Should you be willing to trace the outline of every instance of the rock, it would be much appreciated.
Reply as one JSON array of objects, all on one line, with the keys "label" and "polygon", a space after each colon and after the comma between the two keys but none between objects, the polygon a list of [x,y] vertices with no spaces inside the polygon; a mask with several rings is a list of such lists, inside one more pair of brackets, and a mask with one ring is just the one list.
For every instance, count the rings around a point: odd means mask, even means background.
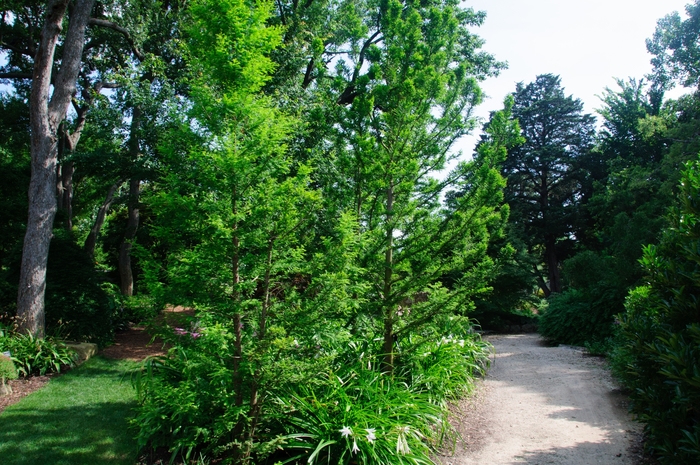
[{"label": "rock", "polygon": [[97,353],[98,348],[97,344],[93,343],[66,343],[66,346],[72,349],[77,353],[78,357],[76,361],[77,365],[81,364],[93,356]]},{"label": "rock", "polygon": [[6,383],[5,379],[0,379],[0,396],[5,396],[13,393],[12,389],[10,385]]}]

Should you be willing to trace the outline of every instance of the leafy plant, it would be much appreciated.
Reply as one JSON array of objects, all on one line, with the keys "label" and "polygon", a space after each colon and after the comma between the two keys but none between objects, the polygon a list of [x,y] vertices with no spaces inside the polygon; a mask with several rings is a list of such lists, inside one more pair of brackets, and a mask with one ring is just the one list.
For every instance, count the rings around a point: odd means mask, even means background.
[{"label": "leafy plant", "polygon": [[58,334],[65,339],[94,342],[102,346],[112,341],[115,328],[118,322],[118,307],[113,286],[96,272],[94,265],[88,256],[65,230],[55,229],[48,264],[46,308],[46,318],[47,334]]},{"label": "leafy plant", "polygon": [[455,438],[455,433],[447,421],[448,401],[459,398],[471,389],[475,377],[483,373],[487,366],[491,346],[480,338],[466,318],[453,317],[432,326],[437,333],[450,326],[454,333],[437,339],[430,333],[398,345],[397,366],[392,376],[381,370],[381,357],[373,355],[372,345],[380,341],[351,342],[341,357],[337,369],[320,375],[316,385],[295,385],[286,387],[276,401],[280,409],[278,422],[285,433],[281,447],[284,451],[271,457],[284,463],[432,464],[431,454],[446,441]]},{"label": "leafy plant", "polygon": [[681,207],[670,210],[671,227],[666,230],[659,245],[645,247],[642,263],[648,275],[649,284],[632,290],[627,300],[625,313],[620,315],[616,349],[613,353],[613,369],[631,391],[631,409],[644,422],[648,440],[647,446],[657,454],[661,463],[678,465],[695,464],[700,456],[700,334],[700,317],[698,313],[698,302],[700,298],[700,160],[686,165],[681,186]]},{"label": "leafy plant", "polygon": [[615,284],[613,258],[589,251],[585,251],[564,262],[563,275],[570,287],[563,292],[551,295],[541,311],[539,322],[539,330],[544,337],[552,342],[579,345],[599,343],[612,335],[614,316],[622,307],[623,299],[622,293],[626,292],[626,288]]},{"label": "leafy plant", "polygon": [[49,337],[43,339],[34,337],[31,333],[23,334],[9,331],[0,327],[0,352],[10,351],[12,360],[16,363],[18,371],[24,376],[35,374],[42,375],[53,372],[60,372],[62,368],[74,365],[77,357],[75,351],[71,349],[56,339]]},{"label": "leafy plant", "polygon": [[287,433],[283,447],[289,455],[285,460],[286,464],[296,460],[309,464],[338,463],[378,464],[383,463],[430,464],[430,451],[438,446],[451,431],[446,419],[446,412],[444,406],[432,401],[429,393],[412,391],[406,383],[388,374],[377,371],[379,361],[364,354],[357,354],[362,356],[355,363],[335,372],[323,375],[325,383],[319,390],[303,385],[291,388],[277,400]]},{"label": "leafy plant", "polygon": [[18,373],[16,368],[11,358],[4,355],[0,353],[0,396],[12,392],[10,388],[6,384],[7,380],[17,379]]}]

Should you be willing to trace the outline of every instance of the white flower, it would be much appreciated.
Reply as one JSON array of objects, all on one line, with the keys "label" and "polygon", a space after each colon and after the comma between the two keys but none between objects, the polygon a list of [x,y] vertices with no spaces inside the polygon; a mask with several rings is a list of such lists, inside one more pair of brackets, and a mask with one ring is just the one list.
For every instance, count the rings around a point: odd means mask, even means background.
[{"label": "white flower", "polygon": [[370,428],[366,429],[367,434],[368,433],[366,437],[368,442],[372,443],[376,440],[376,436],[375,435],[376,429],[373,428]]},{"label": "white flower", "polygon": [[345,437],[352,436],[352,431],[350,427],[344,426],[343,427],[341,430],[338,431],[341,433],[342,437]]},{"label": "white flower", "polygon": [[355,440],[353,442],[352,453],[356,454],[359,450],[359,446],[358,448],[357,444]]},{"label": "white flower", "polygon": [[410,448],[407,441],[406,436],[410,430],[410,426],[398,427],[398,433],[396,449],[397,453],[401,455],[405,455],[410,453]]}]

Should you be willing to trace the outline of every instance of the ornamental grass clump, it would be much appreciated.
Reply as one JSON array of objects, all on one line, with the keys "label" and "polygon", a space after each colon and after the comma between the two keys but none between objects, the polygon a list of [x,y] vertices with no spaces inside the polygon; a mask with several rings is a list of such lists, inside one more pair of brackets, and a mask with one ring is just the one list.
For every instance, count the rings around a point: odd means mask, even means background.
[{"label": "ornamental grass clump", "polygon": [[410,386],[400,379],[379,371],[377,360],[373,357],[358,357],[355,364],[325,375],[325,384],[318,390],[303,385],[289,388],[285,396],[277,399],[285,424],[285,459],[295,463],[320,464],[324,463],[391,464],[397,463],[416,464],[431,464],[430,453],[453,433],[446,419],[445,407],[433,401],[428,394],[411,391]]},{"label": "ornamental grass clump", "polygon": [[432,464],[431,455],[448,441],[455,439],[456,434],[447,421],[448,401],[459,398],[471,389],[475,377],[483,373],[488,364],[491,345],[481,340],[479,335],[469,331],[445,336],[435,341],[428,338],[414,338],[401,345],[404,349],[397,354],[398,365],[392,375],[381,370],[382,356],[370,355],[372,347],[367,342],[351,343],[344,362],[336,370],[323,375],[323,384],[314,388],[306,385],[292,386],[284,391],[285,395],[277,398],[285,432],[283,448],[284,452],[273,456],[283,463],[394,464]]}]

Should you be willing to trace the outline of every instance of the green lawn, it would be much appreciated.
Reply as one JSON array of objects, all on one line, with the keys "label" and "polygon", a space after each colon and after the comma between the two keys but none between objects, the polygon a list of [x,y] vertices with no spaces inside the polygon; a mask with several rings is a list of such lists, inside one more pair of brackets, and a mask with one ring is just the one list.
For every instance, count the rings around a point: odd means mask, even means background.
[{"label": "green lawn", "polygon": [[135,392],[130,383],[128,372],[138,367],[137,363],[95,357],[78,368],[50,381],[47,386],[26,397],[0,414],[0,462],[4,465],[26,464],[67,465],[124,464],[133,465],[136,461],[137,450],[133,432],[128,429],[127,419],[136,404]]}]

